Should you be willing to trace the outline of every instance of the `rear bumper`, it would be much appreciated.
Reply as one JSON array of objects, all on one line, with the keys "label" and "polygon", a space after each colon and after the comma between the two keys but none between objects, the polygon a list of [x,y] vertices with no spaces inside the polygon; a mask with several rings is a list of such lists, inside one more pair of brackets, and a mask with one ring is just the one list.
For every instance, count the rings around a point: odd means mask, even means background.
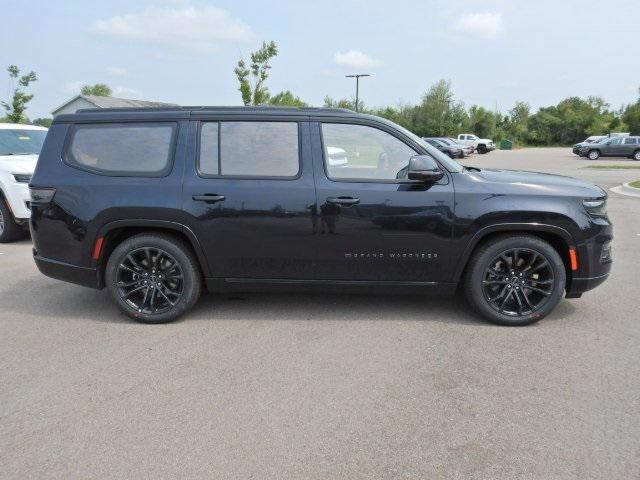
[{"label": "rear bumper", "polygon": [[39,256],[35,250],[33,252],[34,260],[40,272],[49,277],[91,288],[98,289],[102,288],[97,269],[95,268],[82,267]]}]

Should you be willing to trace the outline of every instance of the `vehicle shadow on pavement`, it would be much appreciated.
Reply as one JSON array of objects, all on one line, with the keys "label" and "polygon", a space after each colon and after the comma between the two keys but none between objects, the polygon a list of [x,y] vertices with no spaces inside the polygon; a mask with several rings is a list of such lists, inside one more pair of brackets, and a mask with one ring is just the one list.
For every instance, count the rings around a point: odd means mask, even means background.
[{"label": "vehicle shadow on pavement", "polygon": [[[216,294],[204,293],[194,309],[178,322],[222,320],[229,321],[238,320],[271,321],[275,320],[378,321],[419,321],[469,325],[490,325],[470,309],[460,293],[453,297],[405,295],[331,294],[315,293],[246,293]],[[2,292],[3,297],[12,300],[5,306],[5,312],[17,315],[36,316],[46,318],[79,319],[111,323],[122,323],[132,321],[116,307],[105,290],[100,291],[64,283],[51,281],[45,278],[32,281],[21,281],[12,284]],[[565,319],[576,310],[569,301],[562,301],[544,322]]]}]

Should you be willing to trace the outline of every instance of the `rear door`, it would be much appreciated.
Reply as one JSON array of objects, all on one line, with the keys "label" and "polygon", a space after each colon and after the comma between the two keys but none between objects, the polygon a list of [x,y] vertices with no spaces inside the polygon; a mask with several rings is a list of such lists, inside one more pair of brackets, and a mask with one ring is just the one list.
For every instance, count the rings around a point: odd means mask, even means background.
[{"label": "rear door", "polygon": [[[312,242],[317,258],[313,271],[317,278],[366,281],[425,282],[444,281],[447,277],[450,261],[449,251],[453,225],[454,194],[452,180],[448,173],[439,183],[429,186],[406,181],[406,168],[411,157],[419,152],[408,141],[389,127],[375,123],[335,123],[327,122],[312,122],[312,136],[317,196],[316,223]],[[327,162],[327,151],[336,148],[346,151],[347,165],[335,166]]]},{"label": "rear door", "polygon": [[312,233],[311,215],[315,200],[308,122],[297,117],[232,118],[204,116],[197,121],[191,122],[192,136],[196,147],[185,171],[183,194],[183,209],[204,250],[212,276],[220,278],[295,279],[308,277],[312,251],[307,242]]},{"label": "rear door", "polygon": [[634,152],[637,148],[637,139],[634,137],[626,137],[623,141],[621,148],[621,154],[625,156],[632,156]]}]

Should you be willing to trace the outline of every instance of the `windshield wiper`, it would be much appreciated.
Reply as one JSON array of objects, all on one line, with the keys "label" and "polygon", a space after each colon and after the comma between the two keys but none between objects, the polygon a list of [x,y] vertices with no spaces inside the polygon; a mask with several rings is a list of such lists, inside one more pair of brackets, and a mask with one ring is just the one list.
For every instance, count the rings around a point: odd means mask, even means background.
[{"label": "windshield wiper", "polygon": [[468,171],[475,171],[480,172],[483,170],[477,167],[467,166],[463,166],[464,169]]},{"label": "windshield wiper", "polygon": [[0,155],[6,156],[23,155],[30,155],[33,153],[25,152],[8,152],[4,153],[0,153]]}]

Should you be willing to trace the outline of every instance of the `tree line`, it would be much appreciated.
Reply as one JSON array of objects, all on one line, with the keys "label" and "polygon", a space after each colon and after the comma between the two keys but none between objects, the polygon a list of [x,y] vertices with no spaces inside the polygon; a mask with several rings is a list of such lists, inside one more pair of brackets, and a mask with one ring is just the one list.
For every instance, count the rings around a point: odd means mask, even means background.
[{"label": "tree line", "polygon": [[[460,133],[466,132],[497,141],[508,138],[517,144],[537,146],[566,145],[578,142],[591,135],[605,135],[611,132],[628,132],[640,135],[640,94],[637,101],[616,110],[601,97],[591,96],[586,98],[570,97],[553,106],[541,107],[534,113],[527,102],[518,101],[506,114],[477,105],[466,108],[462,102],[456,99],[449,80],[442,79],[430,86],[418,103],[378,107],[368,107],[360,100],[357,110],[386,118],[399,124],[420,136],[427,137],[455,136]],[[240,58],[234,69],[242,102],[246,105],[269,105],[301,107],[311,106],[288,89],[271,96],[267,83],[272,66],[270,61],[280,53],[275,41],[264,42],[260,48],[250,54],[249,60]],[[36,119],[30,122],[24,112],[33,95],[25,92],[29,85],[38,79],[35,71],[22,76],[17,66],[10,65],[8,71],[14,86],[10,100],[1,103],[7,114],[1,121],[31,123],[50,126],[51,119]],[[110,96],[112,92],[108,85],[100,83],[82,87],[81,94],[86,95]],[[323,107],[355,109],[355,99],[335,99],[325,96]]]}]

